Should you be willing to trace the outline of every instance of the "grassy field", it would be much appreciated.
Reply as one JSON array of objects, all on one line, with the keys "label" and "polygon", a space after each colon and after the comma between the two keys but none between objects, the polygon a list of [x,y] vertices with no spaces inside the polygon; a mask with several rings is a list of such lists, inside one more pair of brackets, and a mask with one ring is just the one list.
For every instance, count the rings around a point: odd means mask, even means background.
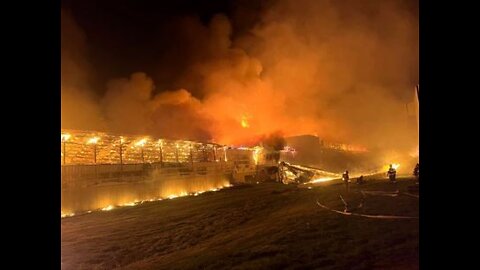
[{"label": "grassy field", "polygon": [[[205,194],[142,204],[134,207],[121,208],[106,212],[99,212],[62,219],[62,269],[418,269],[418,219],[402,220],[384,220],[353,216],[346,216],[323,209],[316,204],[316,200],[332,208],[343,211],[343,204],[339,197],[340,193],[351,205],[358,205],[361,199],[360,190],[406,191],[408,186],[413,184],[413,180],[408,178],[402,179],[395,184],[388,183],[385,179],[367,179],[367,184],[360,186],[352,184],[349,194],[345,194],[345,186],[339,181],[325,182],[312,187],[269,183],[240,186]],[[366,214],[399,215],[418,216],[418,198],[401,195],[396,197],[368,196],[361,211]]]}]

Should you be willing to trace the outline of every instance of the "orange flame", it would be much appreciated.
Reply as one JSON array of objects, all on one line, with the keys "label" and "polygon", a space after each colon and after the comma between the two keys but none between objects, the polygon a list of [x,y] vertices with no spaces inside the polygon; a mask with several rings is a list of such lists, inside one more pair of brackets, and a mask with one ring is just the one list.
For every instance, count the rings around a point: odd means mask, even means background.
[{"label": "orange flame", "polygon": [[242,116],[241,121],[241,126],[244,128],[248,128],[249,126],[249,124],[246,116]]}]

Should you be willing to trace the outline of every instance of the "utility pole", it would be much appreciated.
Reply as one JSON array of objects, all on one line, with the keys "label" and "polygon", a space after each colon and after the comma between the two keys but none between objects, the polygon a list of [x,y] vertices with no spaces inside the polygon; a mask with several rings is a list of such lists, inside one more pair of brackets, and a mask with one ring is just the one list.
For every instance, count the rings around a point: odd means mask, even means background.
[{"label": "utility pole", "polygon": [[[419,115],[420,111],[419,106],[419,84],[417,84],[415,88],[416,92],[416,111],[417,127],[417,132],[418,144],[419,142]],[[418,154],[418,158],[419,160],[419,156]]]},{"label": "utility pole", "polygon": [[71,135],[67,133],[61,135],[61,140],[63,144],[63,163],[65,166],[66,162],[66,143],[68,139],[69,139]]}]

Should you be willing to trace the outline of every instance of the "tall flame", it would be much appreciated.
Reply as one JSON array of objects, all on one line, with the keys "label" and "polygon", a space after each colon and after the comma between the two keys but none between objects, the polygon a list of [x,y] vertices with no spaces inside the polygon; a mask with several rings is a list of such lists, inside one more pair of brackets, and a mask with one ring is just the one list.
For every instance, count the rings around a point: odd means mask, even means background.
[{"label": "tall flame", "polygon": [[262,148],[257,146],[258,147],[254,147],[253,158],[256,166],[257,164],[258,166],[259,157],[260,151],[261,153]]}]

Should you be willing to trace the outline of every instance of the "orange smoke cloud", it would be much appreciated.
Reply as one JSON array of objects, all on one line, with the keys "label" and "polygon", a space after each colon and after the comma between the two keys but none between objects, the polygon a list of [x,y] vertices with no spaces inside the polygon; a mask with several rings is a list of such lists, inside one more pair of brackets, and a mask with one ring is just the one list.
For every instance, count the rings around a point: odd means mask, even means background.
[{"label": "orange smoke cloud", "polygon": [[88,63],[85,59],[86,50],[87,46],[84,34],[68,12],[62,10],[61,13],[61,124],[63,128],[90,129],[104,129],[105,125],[98,101],[98,97],[91,93],[88,83],[89,77],[88,71],[90,67]]},{"label": "orange smoke cloud", "polygon": [[[318,134],[321,138],[373,147],[396,147],[405,149],[416,145],[416,125],[411,126],[405,114],[405,103],[410,102],[411,92],[418,79],[418,18],[405,10],[400,2],[385,1],[380,3],[347,1],[343,3],[328,1],[301,1],[285,0],[276,2],[263,12],[261,20],[247,34],[232,38],[232,24],[225,15],[216,15],[206,27],[194,18],[180,19],[177,25],[179,32],[195,43],[188,67],[176,80],[177,90],[155,89],[153,80],[143,73],[135,73],[128,79],[115,79],[108,84],[106,94],[96,103],[87,97],[81,106],[92,119],[103,119],[104,128],[120,132],[147,133],[162,137],[208,140],[229,144],[241,143],[279,131],[286,136],[304,134]],[[82,104],[82,100],[67,93],[62,89],[62,127],[71,128],[81,122],[73,111],[77,101]],[[62,76],[62,85],[69,84],[73,79]],[[62,43],[62,72],[67,69],[63,62],[65,48]]]}]

